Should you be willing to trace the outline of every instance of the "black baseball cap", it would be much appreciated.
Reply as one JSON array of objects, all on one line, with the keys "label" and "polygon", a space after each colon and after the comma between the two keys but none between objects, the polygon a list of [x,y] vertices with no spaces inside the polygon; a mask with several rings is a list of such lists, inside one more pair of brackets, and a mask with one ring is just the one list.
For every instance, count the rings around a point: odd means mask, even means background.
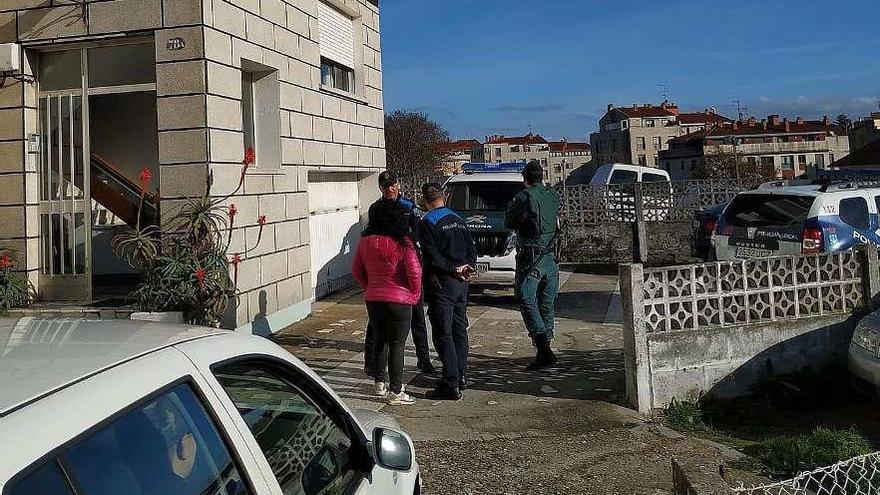
[{"label": "black baseball cap", "polygon": [[379,174],[378,181],[380,187],[384,189],[390,187],[399,182],[397,175],[391,171],[384,171]]}]

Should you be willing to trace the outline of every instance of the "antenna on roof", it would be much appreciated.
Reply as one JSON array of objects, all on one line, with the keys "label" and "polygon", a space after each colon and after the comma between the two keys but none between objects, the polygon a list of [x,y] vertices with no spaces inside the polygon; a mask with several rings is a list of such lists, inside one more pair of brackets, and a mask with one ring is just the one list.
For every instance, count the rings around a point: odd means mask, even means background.
[{"label": "antenna on roof", "polygon": [[739,120],[743,120],[748,109],[748,107],[744,106],[742,101],[738,99],[736,99],[732,101],[735,103],[737,107],[737,112],[739,119]]},{"label": "antenna on roof", "polygon": [[660,83],[656,86],[662,90],[662,95],[663,101],[668,101],[669,99],[669,85],[666,83]]}]

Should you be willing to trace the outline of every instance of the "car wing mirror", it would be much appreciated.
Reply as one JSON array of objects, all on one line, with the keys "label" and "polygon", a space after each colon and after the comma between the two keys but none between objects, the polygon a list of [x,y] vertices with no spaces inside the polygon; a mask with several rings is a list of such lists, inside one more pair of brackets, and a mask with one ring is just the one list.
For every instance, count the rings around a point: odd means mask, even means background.
[{"label": "car wing mirror", "polygon": [[399,471],[408,471],[412,468],[414,461],[414,453],[411,444],[404,434],[390,429],[382,428],[376,428],[373,433],[373,442],[376,461],[379,465],[388,469]]}]

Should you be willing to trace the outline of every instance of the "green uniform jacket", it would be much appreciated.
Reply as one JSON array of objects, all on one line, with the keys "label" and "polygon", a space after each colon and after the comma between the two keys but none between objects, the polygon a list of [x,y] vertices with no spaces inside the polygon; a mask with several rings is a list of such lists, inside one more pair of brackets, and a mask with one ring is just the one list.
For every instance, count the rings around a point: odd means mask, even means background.
[{"label": "green uniform jacket", "polygon": [[518,247],[532,247],[540,249],[546,248],[554,236],[558,227],[557,220],[560,209],[560,199],[556,192],[542,184],[538,184],[528,188],[515,196],[508,207],[505,216],[505,227],[517,231]]}]

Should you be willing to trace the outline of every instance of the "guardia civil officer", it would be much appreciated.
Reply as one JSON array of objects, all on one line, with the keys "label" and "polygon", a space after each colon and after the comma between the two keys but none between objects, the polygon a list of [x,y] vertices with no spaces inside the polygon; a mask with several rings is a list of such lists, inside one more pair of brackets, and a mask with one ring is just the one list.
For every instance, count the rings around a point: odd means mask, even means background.
[{"label": "guardia civil officer", "polygon": [[430,209],[420,222],[419,236],[423,259],[423,289],[428,307],[428,316],[431,322],[434,346],[443,364],[442,377],[427,397],[433,400],[459,400],[466,383],[467,360],[469,347],[467,330],[468,326],[467,311],[468,282],[475,272],[476,250],[472,237],[464,221],[454,212],[445,206],[445,197],[440,184],[431,183],[423,185],[422,192],[424,203]]},{"label": "guardia civil officer", "polygon": [[506,227],[517,232],[517,245],[515,295],[520,305],[521,314],[537,352],[534,361],[528,366],[527,370],[537,370],[556,363],[557,359],[550,346],[554,333],[555,306],[559,287],[559,272],[554,250],[554,246],[557,235],[560,201],[557,193],[543,185],[544,170],[536,160],[526,165],[522,172],[526,189],[515,196],[507,209],[505,219]]},{"label": "guardia civil officer", "polygon": [[[418,244],[419,217],[415,212],[416,204],[413,200],[402,196],[398,177],[394,172],[385,171],[379,174],[378,183],[382,197],[372,204],[369,209],[368,219],[373,218],[373,212],[384,202],[394,202],[406,209],[406,220],[411,238]],[[417,303],[413,308],[411,327],[413,342],[416,348],[417,362],[417,369],[422,373],[428,375],[437,374],[431,362],[423,297]],[[376,331],[368,322],[365,338],[365,373],[369,376],[379,379],[383,377],[385,372],[385,367],[383,349],[376,349]]]}]

